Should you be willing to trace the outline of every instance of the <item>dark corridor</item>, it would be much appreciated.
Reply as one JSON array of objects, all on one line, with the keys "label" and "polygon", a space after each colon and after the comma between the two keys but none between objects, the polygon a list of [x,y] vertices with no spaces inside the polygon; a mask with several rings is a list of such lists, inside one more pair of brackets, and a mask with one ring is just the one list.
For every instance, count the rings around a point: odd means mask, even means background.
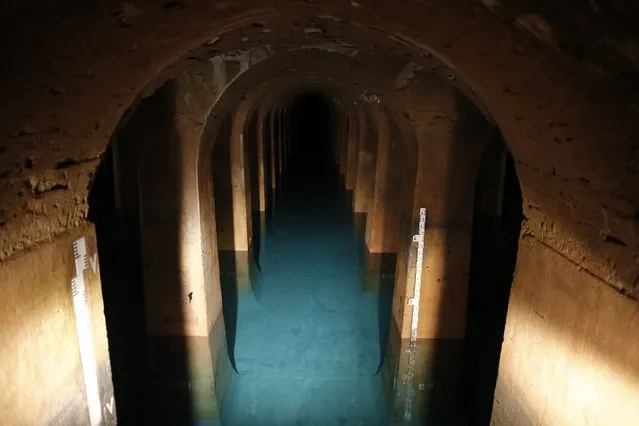
[{"label": "dark corridor", "polygon": [[[288,132],[290,149],[282,175],[277,178],[277,197],[268,199],[269,218],[258,239],[262,243],[251,252],[256,267],[251,277],[251,293],[240,294],[225,275],[221,277],[224,315],[230,357],[236,370],[223,406],[222,421],[226,426],[388,425],[388,415],[379,369],[385,352],[391,315],[392,282],[377,292],[364,292],[365,245],[331,149],[333,138],[342,136],[337,130],[339,117],[328,99],[320,94],[307,94],[291,102],[289,128],[275,127],[275,132]],[[486,154],[477,179],[468,305],[465,410],[472,425],[485,425],[489,422],[521,220],[521,195],[512,157],[507,152],[500,138],[496,139]],[[138,403],[154,387],[144,379],[149,359],[166,359],[170,354],[152,346],[145,335],[140,226],[137,186],[131,175],[135,168],[116,170],[128,183],[126,192],[118,192],[112,155],[124,162],[132,145],[126,144],[131,128],[121,131],[117,152],[109,150],[93,186],[90,215],[97,227],[106,314],[120,424],[149,424]],[[171,358],[177,376],[187,376],[187,352]],[[175,415],[187,425],[189,400],[171,403],[183,408]],[[226,119],[221,134],[228,136],[231,121]]]},{"label": "dark corridor", "polygon": [[261,256],[261,271],[255,279],[253,295],[240,295],[234,355],[239,374],[233,378],[223,412],[223,425],[269,426],[278,425],[387,425],[381,378],[377,373],[380,350],[377,295],[363,293],[362,288],[362,240],[354,233],[351,207],[345,204],[338,172],[331,158],[328,144],[331,133],[329,106],[321,95],[308,95],[296,99],[291,112],[291,149],[277,210],[267,232],[265,248]]}]

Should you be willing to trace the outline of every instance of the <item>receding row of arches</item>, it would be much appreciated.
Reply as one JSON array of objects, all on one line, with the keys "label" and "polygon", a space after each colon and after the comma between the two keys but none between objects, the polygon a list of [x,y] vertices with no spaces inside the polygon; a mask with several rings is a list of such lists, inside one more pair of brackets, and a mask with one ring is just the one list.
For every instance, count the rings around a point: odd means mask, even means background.
[{"label": "receding row of arches", "polygon": [[[323,1],[128,2],[80,7],[72,2],[42,9],[32,1],[5,11],[1,91],[7,105],[0,119],[0,281],[3,290],[0,377],[6,378],[0,404],[6,424],[116,424],[166,424],[351,424],[440,417],[453,424],[450,406],[476,424],[503,424],[632,424],[638,407],[637,292],[637,117],[631,33],[619,32],[633,12],[621,4],[602,8],[585,1],[559,8],[544,4],[407,0],[403,2]],[[421,208],[426,208],[420,303],[415,298]],[[305,94],[320,93],[329,124],[303,109]],[[328,150],[301,150],[313,136],[330,141]],[[299,124],[306,116],[322,130]],[[500,332],[507,303],[505,335]],[[496,363],[500,368],[493,398]],[[117,401],[113,401],[112,365]]]},{"label": "receding row of arches", "polygon": [[[521,221],[521,196],[513,162],[496,126],[451,85],[433,78],[427,71],[412,77],[409,88],[392,93],[382,87],[351,85],[344,70],[331,77],[340,60],[331,55],[308,58],[320,67],[256,86],[240,77],[218,93],[208,93],[189,72],[166,82],[136,106],[114,136],[92,189],[90,218],[96,223],[112,366],[119,417],[124,424],[171,418],[182,423],[224,418],[224,402],[233,380],[242,375],[244,354],[239,354],[236,339],[240,339],[243,297],[257,300],[269,291],[263,258],[283,240],[276,236],[299,215],[313,215],[290,200],[315,205],[328,216],[339,214],[323,206],[332,203],[312,194],[326,190],[348,211],[359,264],[359,293],[376,299],[376,365],[369,375],[381,378],[387,421],[425,421],[433,418],[450,422],[488,423]],[[419,232],[420,208],[426,208],[422,277],[415,279],[418,245],[412,237]],[[411,321],[417,280],[421,287],[418,324]],[[306,229],[321,228],[327,225],[309,222]],[[328,57],[330,65],[318,65]]]}]

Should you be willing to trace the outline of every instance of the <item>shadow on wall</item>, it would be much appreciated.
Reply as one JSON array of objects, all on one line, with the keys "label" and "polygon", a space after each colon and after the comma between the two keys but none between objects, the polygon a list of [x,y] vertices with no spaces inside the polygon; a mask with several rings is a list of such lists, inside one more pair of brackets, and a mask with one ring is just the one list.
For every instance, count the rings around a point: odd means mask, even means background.
[{"label": "shadow on wall", "polygon": [[229,359],[234,370],[238,372],[236,364],[235,353],[240,286],[237,267],[239,260],[235,250],[233,195],[233,186],[231,156],[230,147],[232,134],[232,121],[231,116],[227,114],[224,118],[214,144],[211,169],[213,176],[213,194],[215,213],[219,265],[220,283],[223,301],[222,305]]},{"label": "shadow on wall", "polygon": [[[465,424],[470,414],[458,408],[463,396],[459,394],[463,387],[464,350],[468,343],[464,336],[464,325],[459,322],[465,315],[464,309],[467,303],[467,271],[471,239],[473,189],[476,176],[476,159],[478,150],[473,144],[481,145],[483,141],[475,139],[487,137],[489,124],[466,97],[456,92],[455,100],[456,110],[452,141],[443,148],[451,151],[442,155],[451,162],[438,167],[445,167],[445,181],[438,184],[443,187],[440,218],[433,222],[426,215],[426,228],[444,227],[443,241],[430,248],[426,245],[424,256],[433,256],[433,273],[437,274],[440,285],[437,292],[429,291],[430,297],[435,297],[434,313],[437,317],[437,330],[417,345],[423,344],[427,363],[424,375],[429,381],[427,391],[416,394],[423,400],[416,404],[423,406],[424,417],[420,419],[420,425],[433,423],[451,425]],[[445,140],[451,137],[447,133],[449,124],[440,120],[433,123],[431,132],[444,132],[441,137]],[[437,265],[437,258],[441,263]]]},{"label": "shadow on wall", "polygon": [[[450,164],[439,164],[445,171],[444,182],[436,184],[443,189],[439,219],[430,220],[427,210],[426,226],[432,246],[426,243],[424,257],[431,256],[427,266],[439,279],[424,285],[435,285],[438,289],[427,289],[421,294],[436,303],[426,315],[434,315],[437,329],[429,332],[427,337],[418,339],[416,350],[423,358],[416,367],[427,382],[419,385],[414,406],[423,407],[424,416],[416,421],[420,424],[458,425],[462,424],[489,425],[491,408],[509,293],[517,251],[517,242],[521,220],[521,203],[516,176],[511,173],[506,194],[503,185],[504,176],[499,169],[488,165],[489,180],[485,183],[478,172],[481,160],[492,159],[486,152],[487,140],[495,131],[467,98],[458,93],[455,101],[457,110],[449,153],[442,154],[450,159]],[[486,230],[486,221],[472,212],[477,199],[474,188],[484,188],[492,198],[492,216],[488,221],[490,227]],[[432,133],[442,132],[443,139],[448,138],[450,124],[443,120],[433,122]],[[498,139],[496,151],[497,155],[505,151]],[[500,234],[483,237],[494,229]],[[501,201],[505,196],[506,202],[502,213]]]},{"label": "shadow on wall", "polygon": [[512,156],[506,151],[501,135],[497,135],[484,154],[475,186],[474,212],[466,328],[466,361],[465,366],[466,392],[470,425],[488,425],[490,421],[510,293],[517,256],[519,236],[523,217],[521,194]]},{"label": "shadow on wall", "polygon": [[[161,324],[148,324],[154,320],[172,321],[178,327],[183,318],[180,286],[178,225],[175,221],[182,206],[179,195],[180,158],[177,149],[177,133],[173,123],[172,106],[175,89],[173,82],[169,82],[138,106],[121,126],[103,160],[90,193],[90,218],[96,226],[104,301],[119,425],[162,424],[191,424],[193,402],[190,394],[188,351],[185,337],[161,333]],[[156,330],[152,333],[148,332],[150,326]]]},{"label": "shadow on wall", "polygon": [[264,234],[266,234],[272,223],[275,207],[275,198],[272,190],[273,184],[273,179],[270,170],[270,166],[273,160],[273,155],[271,143],[272,124],[271,121],[271,112],[264,113],[264,125],[262,130],[263,132],[262,136],[264,145],[264,165],[265,169],[264,174],[264,179],[266,203],[265,225]]},{"label": "shadow on wall", "polygon": [[[245,131],[247,142],[249,173],[250,181],[249,183],[251,199],[251,203],[252,237],[252,258],[258,268],[261,269],[260,262],[260,257],[262,253],[265,230],[266,219],[265,214],[260,211],[260,194],[259,167],[260,161],[258,143],[258,118],[257,111],[252,112]],[[257,293],[255,286],[253,286],[253,291]],[[260,280],[255,280],[256,284]]]},{"label": "shadow on wall", "polygon": [[377,375],[381,374],[386,356],[391,326],[393,297],[395,285],[394,275],[390,274],[381,278],[381,283],[378,295],[378,328],[379,350],[379,362],[376,374]]},{"label": "shadow on wall", "polygon": [[143,418],[135,401],[143,393],[144,376],[142,372],[145,336],[144,321],[144,304],[142,286],[137,210],[126,212],[116,210],[115,202],[113,164],[113,149],[112,145],[107,151],[96,174],[89,198],[89,220],[94,222],[96,229],[101,279],[113,382],[117,409],[118,424],[127,425],[139,424]]},{"label": "shadow on wall", "polygon": [[[371,271],[367,264],[367,274],[373,273],[377,276],[373,279],[378,280],[378,333],[380,345],[379,362],[377,374],[381,374],[387,352],[387,348],[393,319],[392,315],[393,299],[395,288],[397,253],[383,253],[375,256],[374,263],[379,263],[377,270]],[[390,198],[390,202],[396,206],[385,206],[384,209],[387,215],[395,213],[401,216],[401,198],[405,164],[402,164],[402,159],[406,159],[406,152],[397,152],[403,145],[401,132],[397,123],[387,112],[389,121],[390,149],[390,168],[388,176],[392,179],[389,183],[389,194],[395,194],[397,198]],[[382,234],[385,241],[381,244],[385,247],[396,245],[391,242],[397,240],[397,229],[393,229],[394,221],[384,220]],[[368,133],[377,136],[377,131],[368,131]]]}]

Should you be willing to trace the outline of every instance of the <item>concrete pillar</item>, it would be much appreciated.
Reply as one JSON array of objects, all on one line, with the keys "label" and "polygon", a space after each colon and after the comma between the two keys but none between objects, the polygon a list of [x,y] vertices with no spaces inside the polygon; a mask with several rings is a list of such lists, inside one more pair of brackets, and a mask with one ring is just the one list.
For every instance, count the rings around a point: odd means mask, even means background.
[{"label": "concrete pillar", "polygon": [[511,170],[507,169],[508,155],[500,134],[496,132],[490,144],[483,155],[476,180],[473,225],[472,258],[468,291],[466,342],[466,352],[473,355],[466,360],[465,377],[469,411],[478,424],[489,424],[499,355],[501,351],[506,314],[505,310],[511,291],[515,260],[512,256],[518,253],[505,254],[516,247],[519,233],[516,223],[521,217],[511,215],[509,210],[513,204],[509,202],[503,212],[503,203],[505,195],[512,196],[511,189],[506,187],[507,172],[510,179]]},{"label": "concrete pillar", "polygon": [[[99,244],[98,250],[103,261],[102,286],[104,290],[105,315],[109,324],[109,339],[113,349],[110,356],[114,367],[113,375],[118,406],[118,420],[122,423],[136,422],[140,420],[139,395],[143,392],[144,380],[144,312],[140,308],[144,298],[144,291],[142,279],[142,265],[140,245],[140,233],[138,169],[138,152],[140,136],[147,132],[148,122],[137,119],[136,110],[129,118],[127,124],[111,139],[115,215],[106,222],[96,221],[97,240]],[[107,156],[103,161],[109,161]]]},{"label": "concrete pillar", "polygon": [[344,108],[342,113],[340,114],[339,123],[339,172],[341,176],[343,184],[345,185],[346,174],[348,163],[348,146],[350,122],[350,114],[348,109]]},{"label": "concrete pillar", "polygon": [[269,114],[270,116],[270,144],[271,162],[270,166],[271,182],[271,198],[273,202],[271,209],[272,214],[275,213],[277,201],[277,190],[280,185],[280,177],[278,172],[279,168],[279,130],[280,132],[279,123],[279,119],[277,110],[271,110]]},{"label": "concrete pillar", "polygon": [[283,146],[282,153],[283,151],[283,172],[287,171],[286,170],[286,155],[289,143],[290,136],[289,121],[289,108],[287,104],[284,108],[283,117],[283,127],[284,131]]},{"label": "concrete pillar", "polygon": [[276,203],[274,197],[276,185],[273,173],[274,167],[273,136],[274,132],[273,127],[272,111],[265,109],[261,113],[263,118],[262,125],[263,130],[262,141],[263,139],[264,159],[264,186],[266,206],[266,213],[267,229],[274,212]]},{"label": "concrete pillar", "polygon": [[359,121],[358,110],[362,107],[356,104],[357,109],[349,111],[348,125],[346,145],[346,153],[345,176],[344,180],[349,206],[352,206],[353,200],[353,194],[356,184],[358,164],[358,135]]},{"label": "concrete pillar", "polygon": [[277,176],[276,172],[277,168],[277,153],[276,134],[277,130],[276,119],[275,113],[271,110],[268,114],[269,126],[269,133],[270,161],[269,170],[270,176],[271,190],[275,190],[277,187]]},{"label": "concrete pillar", "polygon": [[[148,123],[140,123],[137,128],[132,129],[132,132],[125,132],[128,128],[134,126],[126,126],[121,132],[122,139],[113,139],[112,144],[115,206],[121,241],[128,241],[120,250],[124,251],[118,254],[123,261],[126,274],[132,281],[126,284],[130,292],[136,293],[138,289],[131,288],[140,285],[141,276],[136,273],[141,269],[139,240],[140,232],[138,166],[138,155],[136,151],[138,147],[137,138],[145,130],[141,127]],[[135,120],[136,124],[141,120]]]},{"label": "concrete pillar", "polygon": [[488,220],[496,223],[502,212],[507,153],[503,144],[500,138],[496,137],[491,141],[482,159],[478,173],[477,180],[481,182],[480,186],[476,188],[477,192],[475,200],[478,204],[476,208],[479,215]]},{"label": "concrete pillar", "polygon": [[[383,373],[392,417],[394,421],[407,420],[419,424],[428,421],[437,421],[441,424],[456,424],[462,401],[461,376],[463,369],[464,344],[475,181],[482,153],[494,130],[481,115],[465,98],[446,88],[437,91],[426,101],[430,109],[414,117],[418,147],[416,178],[409,201],[401,205],[413,205],[408,212],[404,209],[397,265],[393,306],[393,318]],[[413,242],[413,236],[419,233],[420,208],[426,208],[423,267],[421,277],[421,292],[417,306],[413,307],[408,303],[415,294],[415,280],[418,242]],[[418,309],[418,322],[413,322],[413,309]]]},{"label": "concrete pillar", "polygon": [[[200,209],[201,189],[198,183],[198,150],[206,109],[196,101],[195,93],[202,88],[185,75],[177,81],[172,80],[156,92],[148,105],[149,133],[144,136],[139,164],[141,244],[142,248],[147,340],[147,387],[145,396],[147,401],[147,420],[150,424],[183,423],[218,420],[224,390],[230,378],[227,358],[217,270],[211,270],[217,267],[214,233],[203,233],[201,213],[206,211]],[[210,199],[212,191],[205,195]]]},{"label": "concrete pillar", "polygon": [[290,109],[287,109],[286,120],[285,124],[287,135],[285,147],[285,167],[288,167],[290,154],[291,149],[293,141],[292,120],[292,114]]},{"label": "concrete pillar", "polygon": [[216,204],[216,215],[218,234],[218,248],[220,267],[224,285],[229,284],[241,293],[251,292],[251,278],[255,272],[252,251],[252,218],[249,157],[248,148],[247,128],[252,102],[244,100],[239,105],[232,117],[232,122],[230,128],[230,135],[222,135],[215,144],[229,144],[228,149],[218,145],[214,150],[214,156],[220,155],[220,158],[214,158],[214,167],[221,170],[214,170],[214,181]]},{"label": "concrete pillar", "polygon": [[334,163],[337,166],[337,170],[339,170],[341,151],[341,132],[340,127],[341,123],[340,120],[342,107],[340,102],[334,98],[331,98],[332,107],[330,110],[329,118],[330,134],[330,143],[331,151]]},{"label": "concrete pillar", "polygon": [[375,178],[374,152],[376,147],[372,132],[369,128],[368,116],[363,109],[358,109],[358,127],[357,138],[358,146],[357,161],[356,180],[353,199],[353,208],[355,215],[356,232],[365,232],[366,220],[366,216],[373,204],[373,198]]},{"label": "concrete pillar", "polygon": [[289,107],[285,105],[282,109],[282,121],[281,128],[282,126],[281,147],[281,172],[283,180],[286,173],[287,167],[288,152],[290,141],[289,113]]},{"label": "concrete pillar", "polygon": [[252,179],[257,182],[257,187],[250,190],[257,192],[258,205],[256,207],[259,215],[260,233],[261,240],[260,247],[264,247],[266,232],[267,202],[268,197],[267,176],[268,165],[267,163],[268,157],[265,144],[268,140],[265,136],[268,129],[267,121],[267,116],[262,108],[257,111],[257,138],[256,142],[257,154],[257,179]]},{"label": "concrete pillar", "polygon": [[[281,177],[283,172],[284,156],[284,147],[286,134],[284,115],[285,116],[285,107],[279,107],[276,115],[278,124],[277,142],[278,162],[278,167],[277,171],[281,183]],[[281,191],[281,184],[280,189]]]},{"label": "concrete pillar", "polygon": [[374,190],[371,208],[366,219],[365,242],[365,266],[364,291],[377,291],[381,284],[382,279],[388,275],[390,279],[394,270],[398,240],[398,232],[400,221],[400,203],[401,195],[399,189],[402,183],[401,146],[398,140],[399,135],[391,125],[391,120],[386,111],[380,111],[375,114],[375,120],[377,124],[377,146],[375,162]]}]

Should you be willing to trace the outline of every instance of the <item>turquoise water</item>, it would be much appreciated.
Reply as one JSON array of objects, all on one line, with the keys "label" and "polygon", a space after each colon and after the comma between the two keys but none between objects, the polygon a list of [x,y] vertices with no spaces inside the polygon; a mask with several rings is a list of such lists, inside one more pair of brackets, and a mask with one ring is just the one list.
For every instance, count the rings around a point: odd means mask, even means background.
[{"label": "turquoise water", "polygon": [[254,293],[240,296],[237,302],[236,326],[233,351],[238,374],[233,377],[224,405],[222,423],[226,426],[300,426],[313,425],[366,426],[387,425],[387,414],[379,369],[381,348],[385,346],[385,328],[390,310],[389,300],[380,301],[378,294],[365,294],[362,290],[363,236],[355,233],[352,213],[341,190],[336,173],[328,174],[324,162],[297,160],[293,163],[302,165],[296,170],[291,170],[259,255],[260,270],[253,281]]}]

